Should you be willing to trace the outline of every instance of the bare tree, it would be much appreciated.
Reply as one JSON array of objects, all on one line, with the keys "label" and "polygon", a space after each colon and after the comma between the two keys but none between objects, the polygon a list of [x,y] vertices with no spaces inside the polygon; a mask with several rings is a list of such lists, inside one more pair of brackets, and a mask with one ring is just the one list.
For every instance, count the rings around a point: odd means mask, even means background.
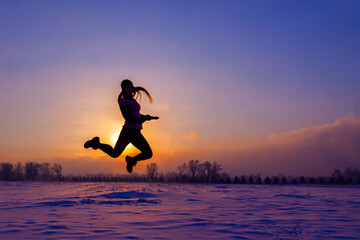
[{"label": "bare tree", "polygon": [[214,182],[218,182],[219,178],[220,180],[221,174],[220,176],[222,169],[222,168],[220,164],[219,165],[216,161],[212,164],[211,168],[210,173],[211,171],[211,181]]},{"label": "bare tree", "polygon": [[254,179],[252,175],[250,175],[249,180],[248,178],[249,184],[254,184]]},{"label": "bare tree", "polygon": [[267,184],[270,184],[271,183],[271,179],[267,176],[264,181],[266,185]]},{"label": "bare tree", "polygon": [[25,172],[26,180],[37,180],[37,179],[39,175],[40,164],[39,164],[35,162],[26,162],[25,167]]},{"label": "bare tree", "polygon": [[51,174],[50,164],[48,163],[43,163],[40,165],[39,172],[40,170],[40,175],[43,181],[45,181],[50,180]]},{"label": "bare tree", "polygon": [[15,165],[14,174],[15,172],[15,176],[18,181],[20,181],[24,180],[24,168],[21,162],[19,162]]},{"label": "bare tree", "polygon": [[151,164],[147,164],[147,176],[150,181],[154,181],[158,175],[159,174],[158,171],[158,167],[156,163],[149,163]]},{"label": "bare tree", "polygon": [[360,178],[360,170],[359,170],[355,168],[349,167],[345,170],[344,175],[344,176],[347,180],[346,181],[351,184],[351,183],[355,183],[359,182]]},{"label": "bare tree", "polygon": [[231,181],[227,172],[222,172],[222,168],[220,164],[216,162],[211,163],[207,161],[201,164],[199,160],[190,160],[188,163],[184,163],[178,167],[178,174],[180,182],[186,182],[190,180],[192,182],[212,182],[214,183],[223,182],[225,183],[228,179],[230,183]]},{"label": "bare tree", "polygon": [[169,172],[165,174],[165,181],[168,182],[178,182],[178,174],[175,172]]},{"label": "bare tree", "polygon": [[234,183],[237,184],[241,183],[240,182],[240,180],[238,176],[236,175],[234,179]]},{"label": "bare tree", "polygon": [[201,162],[198,166],[197,170],[199,178],[200,183],[201,182],[205,182],[206,180],[205,165],[202,163]]},{"label": "bare tree", "polygon": [[315,184],[316,182],[315,178],[314,177],[310,177],[309,182],[311,184]]},{"label": "bare tree", "polygon": [[11,163],[1,163],[0,166],[0,172],[1,180],[11,180],[12,176],[13,166]]},{"label": "bare tree", "polygon": [[256,184],[257,183],[258,184],[262,184],[262,178],[259,176],[257,176]]},{"label": "bare tree", "polygon": [[191,179],[194,180],[195,180],[195,176],[198,171],[199,165],[199,160],[190,160],[188,163],[188,168],[191,174]]},{"label": "bare tree", "polygon": [[211,163],[207,161],[203,162],[205,163],[199,163],[197,167],[197,171],[201,182],[210,182],[211,168]]},{"label": "bare tree", "polygon": [[300,184],[306,184],[306,180],[304,176],[301,176],[299,180]]},{"label": "bare tree", "polygon": [[242,184],[246,184],[247,183],[246,179],[244,175],[242,175],[240,182]]},{"label": "bare tree", "polygon": [[57,180],[61,180],[62,174],[62,166],[58,164],[55,163],[52,167],[51,170],[52,174],[55,178]]},{"label": "bare tree", "polygon": [[207,161],[205,161],[204,165],[206,180],[208,182],[210,182],[211,172],[211,163]]},{"label": "bare tree", "polygon": [[221,178],[220,182],[225,183],[231,183],[231,180],[229,174],[226,172],[222,172],[220,175],[220,180]]},{"label": "bare tree", "polygon": [[162,171],[159,175],[158,181],[162,183],[165,181],[165,176],[163,172]]},{"label": "bare tree", "polygon": [[186,181],[188,174],[187,175],[188,171],[187,164],[185,163],[182,164],[184,165],[178,166],[178,171],[181,182],[182,182]]},{"label": "bare tree", "polygon": [[343,184],[344,180],[344,176],[342,172],[338,169],[335,169],[332,174],[332,177],[334,177],[336,185],[337,184]]}]

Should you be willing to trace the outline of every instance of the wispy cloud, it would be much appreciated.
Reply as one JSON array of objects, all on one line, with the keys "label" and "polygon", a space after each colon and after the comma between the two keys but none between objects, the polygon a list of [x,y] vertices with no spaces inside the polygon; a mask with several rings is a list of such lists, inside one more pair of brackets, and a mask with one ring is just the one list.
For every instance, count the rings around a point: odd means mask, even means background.
[{"label": "wispy cloud", "polygon": [[[154,158],[138,165],[136,170],[140,173],[145,171],[146,164],[152,162],[158,163],[161,171],[169,171],[176,170],[176,167],[184,162],[194,158],[204,161],[217,161],[222,164],[225,170],[233,175],[250,174],[275,175],[281,173],[288,175],[303,175],[308,176],[329,175],[335,168],[344,169],[350,166],[360,168],[360,118],[352,117],[348,116],[331,123],[318,126],[290,131],[280,134],[270,134],[267,139],[261,143],[253,144],[241,147],[219,148],[209,146],[205,148],[186,149],[181,147],[175,147],[168,149],[172,144],[154,148]],[[92,156],[90,155],[58,156],[45,158],[36,160],[43,162],[58,163],[62,164],[65,174],[104,173],[126,173],[125,168],[125,163],[123,158],[126,154],[117,159],[113,159],[99,152]],[[190,131],[185,136],[189,140],[199,140],[196,131]]]},{"label": "wispy cloud", "polygon": [[271,134],[264,143],[248,146],[236,151],[232,156],[227,155],[227,159],[232,159],[227,161],[226,165],[235,167],[241,173],[256,173],[261,172],[265,174],[275,174],[280,173],[302,175],[329,175],[333,169],[338,168],[343,169],[349,166],[360,168],[360,118],[349,117],[336,120],[334,123],[291,131],[280,134]]},{"label": "wispy cloud", "polygon": [[196,140],[198,137],[198,135],[196,131],[192,131],[188,132],[188,133],[184,135],[184,138],[190,140]]}]

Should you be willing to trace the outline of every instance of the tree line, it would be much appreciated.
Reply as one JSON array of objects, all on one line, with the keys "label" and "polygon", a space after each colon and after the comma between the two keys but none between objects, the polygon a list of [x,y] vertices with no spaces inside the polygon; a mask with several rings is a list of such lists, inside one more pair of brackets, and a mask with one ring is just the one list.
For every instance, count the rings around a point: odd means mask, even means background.
[{"label": "tree line", "polygon": [[105,181],[112,182],[163,182],[186,183],[212,183],[235,184],[360,184],[360,170],[349,167],[343,172],[338,169],[334,170],[332,174],[328,177],[320,177],[290,176],[286,177],[281,174],[274,176],[267,176],[263,178],[259,174],[255,175],[244,175],[231,178],[229,174],[225,172],[220,164],[215,161],[211,163],[207,161],[201,162],[198,160],[190,160],[177,167],[177,171],[168,172],[166,173],[160,172],[157,163],[153,163],[147,164],[146,173],[142,174],[135,173],[129,174],[96,174],[74,175],[62,175],[62,165],[56,163],[52,165],[45,163],[27,162],[23,165],[20,161],[14,165],[10,163],[0,162],[0,180],[21,181],[58,181],[101,182]]},{"label": "tree line", "polygon": [[44,181],[58,181],[63,180],[62,171],[62,165],[54,163],[56,164],[51,165],[48,163],[27,162],[24,164],[20,162],[14,164],[3,162],[0,165],[0,180],[23,181],[25,180],[30,181],[35,181],[39,180]]}]

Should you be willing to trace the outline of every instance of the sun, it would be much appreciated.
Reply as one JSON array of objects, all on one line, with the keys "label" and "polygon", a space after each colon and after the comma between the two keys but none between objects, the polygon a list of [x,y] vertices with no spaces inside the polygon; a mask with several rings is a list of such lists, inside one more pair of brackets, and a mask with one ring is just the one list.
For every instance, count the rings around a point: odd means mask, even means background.
[{"label": "sun", "polygon": [[113,133],[111,137],[111,142],[114,147],[118,139],[120,132],[121,131],[117,131]]},{"label": "sun", "polygon": [[[111,142],[114,147],[117,141],[121,131],[117,131],[113,133],[111,137]],[[125,149],[125,150],[129,150],[132,146],[132,144],[128,144]]]}]

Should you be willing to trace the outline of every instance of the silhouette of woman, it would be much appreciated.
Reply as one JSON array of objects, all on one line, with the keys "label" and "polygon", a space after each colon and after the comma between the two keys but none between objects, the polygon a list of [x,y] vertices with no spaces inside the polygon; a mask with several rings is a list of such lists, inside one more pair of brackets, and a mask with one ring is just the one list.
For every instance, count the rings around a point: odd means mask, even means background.
[{"label": "silhouette of woman", "polygon": [[114,148],[108,144],[100,143],[99,137],[95,137],[84,144],[85,149],[92,147],[94,150],[99,149],[115,159],[120,156],[128,144],[130,143],[142,152],[134,157],[126,156],[125,160],[127,164],[126,168],[130,174],[138,161],[149,159],[152,157],[153,153],[148,143],[141,132],[143,122],[158,119],[158,117],[140,114],[140,105],[134,98],[135,94],[141,97],[141,92],[145,93],[149,99],[150,103],[152,103],[152,98],[146,89],[139,87],[134,87],[132,81],[126,79],[121,82],[122,90],[118,97],[118,101],[121,112],[125,120],[125,124],[124,124],[118,139]]}]

